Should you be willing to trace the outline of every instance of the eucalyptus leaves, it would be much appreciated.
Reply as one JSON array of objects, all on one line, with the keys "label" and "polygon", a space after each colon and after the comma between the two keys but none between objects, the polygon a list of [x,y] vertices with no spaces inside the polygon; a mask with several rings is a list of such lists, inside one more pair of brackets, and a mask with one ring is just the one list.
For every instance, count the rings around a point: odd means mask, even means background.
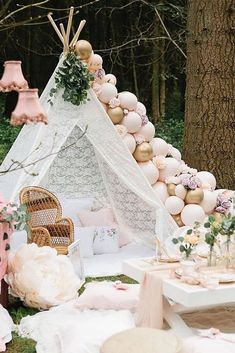
[{"label": "eucalyptus leaves", "polygon": [[52,99],[55,94],[60,90],[58,89],[63,89],[63,93],[62,96],[64,100],[78,106],[88,100],[88,96],[87,92],[91,85],[91,83],[94,79],[94,75],[90,74],[87,68],[83,62],[75,55],[73,51],[70,51],[67,55],[61,67],[60,66],[57,72],[56,71],[55,80],[56,86],[51,89],[50,94],[50,102],[52,105]]}]

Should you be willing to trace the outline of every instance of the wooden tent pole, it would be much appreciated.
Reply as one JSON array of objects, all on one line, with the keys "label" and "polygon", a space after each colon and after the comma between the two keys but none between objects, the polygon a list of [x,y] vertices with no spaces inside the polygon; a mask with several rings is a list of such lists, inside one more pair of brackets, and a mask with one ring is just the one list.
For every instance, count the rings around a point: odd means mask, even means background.
[{"label": "wooden tent pole", "polygon": [[69,43],[69,40],[71,28],[73,16],[74,11],[74,7],[70,7],[70,10],[68,20],[66,31],[66,35],[67,43]]},{"label": "wooden tent pole", "polygon": [[62,35],[53,19],[51,15],[51,14],[50,12],[47,16],[49,20],[57,34],[64,46],[64,40]]},{"label": "wooden tent pole", "polygon": [[69,44],[68,44],[66,35],[64,26],[61,22],[59,25],[60,27],[64,42],[64,49],[63,47],[64,52],[68,52],[69,48]]},{"label": "wooden tent pole", "polygon": [[70,43],[70,47],[73,47],[78,39],[80,34],[82,30],[85,25],[86,21],[84,20],[83,19],[80,23],[76,33],[73,38],[71,42]]}]

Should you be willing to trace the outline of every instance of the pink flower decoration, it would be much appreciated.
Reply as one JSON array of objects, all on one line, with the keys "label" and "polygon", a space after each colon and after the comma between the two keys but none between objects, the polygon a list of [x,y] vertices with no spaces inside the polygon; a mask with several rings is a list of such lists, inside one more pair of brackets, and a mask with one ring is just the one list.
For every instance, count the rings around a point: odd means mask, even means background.
[{"label": "pink flower decoration", "polygon": [[93,89],[96,95],[96,96],[100,96],[99,95],[101,91],[101,85],[95,82],[92,84],[92,89]]},{"label": "pink flower decoration", "polygon": [[145,142],[145,139],[143,135],[136,133],[132,135],[134,136],[137,146],[138,145],[142,143]]},{"label": "pink flower decoration", "polygon": [[102,69],[98,69],[95,73],[95,77],[99,79],[101,79],[105,76],[105,72],[103,68]]},{"label": "pink flower decoration", "polygon": [[118,98],[114,98],[109,101],[109,106],[110,108],[114,108],[120,106],[120,99]]},{"label": "pink flower decoration", "polygon": [[148,115],[141,115],[142,125],[142,126],[146,125],[149,121],[148,117],[146,116]]},{"label": "pink flower decoration", "polygon": [[126,116],[129,112],[128,109],[124,109],[124,113]]},{"label": "pink flower decoration", "polygon": [[124,138],[127,133],[127,128],[123,125],[115,125],[115,127],[117,130],[117,131],[122,138]]}]

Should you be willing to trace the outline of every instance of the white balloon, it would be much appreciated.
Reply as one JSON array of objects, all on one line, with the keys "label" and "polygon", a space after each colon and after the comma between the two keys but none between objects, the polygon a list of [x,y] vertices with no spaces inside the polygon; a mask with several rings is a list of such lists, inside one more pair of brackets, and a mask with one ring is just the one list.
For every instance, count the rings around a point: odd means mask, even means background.
[{"label": "white balloon", "polygon": [[167,191],[167,187],[165,183],[160,181],[158,181],[153,185],[152,186],[153,188],[158,197],[160,198],[163,203],[165,203],[166,199],[170,196],[169,195]]},{"label": "white balloon", "polygon": [[176,184],[175,191],[175,195],[182,199],[183,200],[185,199],[187,192],[187,191],[182,184],[178,184],[177,186]]},{"label": "white balloon", "polygon": [[171,156],[177,160],[180,161],[181,159],[181,153],[177,148],[173,147],[171,149]]},{"label": "white balloon", "polygon": [[130,111],[127,115],[126,114],[121,122],[122,126],[123,124],[127,129],[129,133],[134,133],[138,131],[140,129],[142,122],[141,118],[136,112]]},{"label": "white balloon", "polygon": [[165,206],[168,212],[172,215],[176,215],[180,213],[184,207],[184,201],[180,198],[176,196],[171,196],[167,198],[165,202]]},{"label": "white balloon", "polygon": [[216,180],[213,174],[209,172],[205,171],[201,171],[199,172],[198,172],[196,176],[200,179],[202,184],[210,184],[210,185],[213,191],[216,187]]},{"label": "white balloon", "polygon": [[159,173],[158,169],[156,167],[151,160],[147,162],[139,162],[138,164],[141,169],[150,183],[152,185],[156,183],[158,179]]},{"label": "white balloon", "polygon": [[120,106],[124,109],[130,110],[131,111],[136,109],[138,100],[137,99],[137,98],[133,93],[126,91],[124,92],[119,93],[118,97],[120,101]]},{"label": "white balloon", "polygon": [[138,132],[138,134],[142,135],[143,137],[144,135],[145,140],[148,142],[152,140],[155,134],[155,128],[153,124],[149,121],[148,123],[142,126],[141,127]]},{"label": "white balloon", "polygon": [[117,81],[117,80],[115,76],[116,75],[110,74],[106,74],[102,79],[102,83],[112,83],[110,84],[116,85]]},{"label": "white balloon", "polygon": [[100,88],[100,92],[98,96],[99,100],[104,103],[107,103],[112,99],[116,97],[118,92],[117,91],[116,87],[110,83],[103,83]]},{"label": "white balloon", "polygon": [[203,190],[204,194],[203,200],[200,204],[204,211],[209,214],[213,212],[215,207],[216,207],[217,195],[216,193],[208,190]]},{"label": "white balloon", "polygon": [[139,115],[146,115],[147,111],[146,112],[146,108],[143,103],[139,102],[137,102],[137,106],[135,110]]},{"label": "white balloon", "polygon": [[168,153],[168,145],[163,139],[159,138],[153,138],[150,142],[151,145],[153,150],[154,156],[161,155],[165,157]]},{"label": "white balloon", "polygon": [[206,216],[206,215],[203,209],[200,205],[192,204],[187,204],[183,209],[181,213],[181,219],[184,224],[188,226],[193,226],[195,222],[200,222],[201,224],[204,220]]},{"label": "white balloon", "polygon": [[175,158],[169,157],[167,157],[164,162],[165,162],[166,166],[165,168],[160,170],[159,176],[159,180],[161,181],[165,181],[167,177],[175,176],[179,174],[181,170],[181,166],[179,162]]},{"label": "white balloon", "polygon": [[132,134],[127,133],[123,138],[123,140],[126,145],[130,151],[132,155],[134,152],[136,147],[136,143],[135,139]]}]

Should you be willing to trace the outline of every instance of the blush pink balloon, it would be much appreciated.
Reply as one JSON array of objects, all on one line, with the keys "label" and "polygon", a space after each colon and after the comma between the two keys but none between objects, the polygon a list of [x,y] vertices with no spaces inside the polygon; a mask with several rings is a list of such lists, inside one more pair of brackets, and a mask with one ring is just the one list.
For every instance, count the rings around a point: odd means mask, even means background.
[{"label": "blush pink balloon", "polygon": [[154,125],[150,122],[148,122],[148,123],[142,126],[141,127],[138,132],[138,134],[143,135],[141,136],[145,136],[144,137],[147,142],[151,141],[154,137],[155,133],[155,129]]},{"label": "blush pink balloon", "polygon": [[136,143],[135,139],[132,134],[127,133],[123,138],[123,141],[126,145],[131,153],[132,155],[133,153],[134,152],[136,147]]},{"label": "blush pink balloon", "polygon": [[196,176],[200,179],[202,184],[209,184],[211,187],[213,191],[216,187],[216,180],[213,174],[209,172],[205,171],[202,171],[198,172]]},{"label": "blush pink balloon", "polygon": [[161,155],[165,157],[167,155],[168,151],[168,145],[163,139],[159,138],[153,138],[150,142],[150,143],[152,147],[154,156]]},{"label": "blush pink balloon", "polygon": [[158,169],[155,166],[152,161],[147,161],[149,162],[139,162],[138,164],[144,174],[150,183],[152,185],[156,183],[158,179],[159,173]]},{"label": "blush pink balloon", "polygon": [[146,108],[143,103],[139,102],[137,102],[137,106],[135,110],[138,114],[142,116],[142,115],[146,115],[147,111],[146,112]]},{"label": "blush pink balloon", "polygon": [[110,83],[116,86],[117,80],[115,76],[116,75],[110,74],[106,74],[102,79],[102,83]]},{"label": "blush pink balloon", "polygon": [[182,184],[178,184],[177,186],[176,184],[175,191],[175,195],[183,200],[185,199],[187,192],[187,191]]},{"label": "blush pink balloon", "polygon": [[184,224],[188,226],[193,226],[195,222],[197,222],[202,223],[204,220],[206,216],[206,215],[203,209],[200,205],[192,204],[187,204],[183,209],[181,213],[181,219]]},{"label": "blush pink balloon", "polygon": [[122,125],[126,126],[127,129],[129,133],[133,133],[137,132],[140,128],[142,123],[141,117],[135,112],[130,111],[127,115],[126,114],[121,122]]},{"label": "blush pink balloon", "polygon": [[171,149],[171,156],[177,160],[179,160],[180,162],[181,158],[181,153],[177,148],[173,147]]},{"label": "blush pink balloon", "polygon": [[164,162],[165,162],[166,166],[165,168],[160,170],[159,175],[159,180],[161,181],[165,181],[168,177],[173,176],[175,176],[179,174],[181,170],[181,166],[179,162],[174,158],[170,157],[167,157]]},{"label": "blush pink balloon", "polygon": [[176,196],[171,196],[166,199],[165,204],[166,210],[172,215],[176,215],[180,213],[184,207],[184,201],[180,198]]},{"label": "blush pink balloon", "polygon": [[167,188],[166,184],[160,181],[158,181],[153,185],[152,186],[154,191],[164,204],[166,200],[169,196],[168,191],[167,193]]},{"label": "blush pink balloon", "polygon": [[107,110],[108,112],[109,106],[108,105],[102,102],[100,102],[103,107],[107,113]]},{"label": "blush pink balloon", "polygon": [[204,195],[203,200],[200,204],[200,205],[207,214],[209,214],[213,212],[215,207],[216,207],[217,195],[215,192],[212,192],[208,190],[203,190]]},{"label": "blush pink balloon", "polygon": [[124,109],[128,109],[126,110],[132,111],[136,109],[138,100],[137,99],[137,98],[133,93],[127,91],[119,93],[118,97],[120,101],[120,106]]},{"label": "blush pink balloon", "polygon": [[100,86],[100,91],[98,97],[101,102],[105,103],[109,103],[110,100],[116,97],[118,92],[117,91],[116,87],[113,84],[109,83],[105,83]]}]

